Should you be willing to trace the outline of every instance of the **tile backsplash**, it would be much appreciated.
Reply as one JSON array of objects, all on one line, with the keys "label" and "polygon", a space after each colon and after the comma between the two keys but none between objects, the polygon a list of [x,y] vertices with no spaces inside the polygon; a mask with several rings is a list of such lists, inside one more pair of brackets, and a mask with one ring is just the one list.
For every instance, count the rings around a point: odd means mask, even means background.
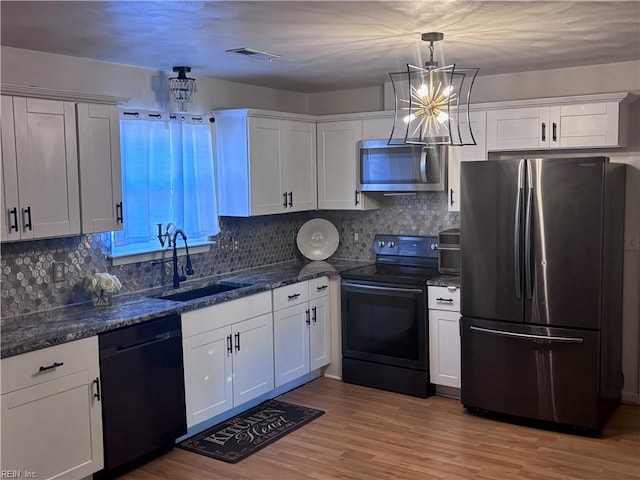
[{"label": "tile backsplash", "polygon": [[[369,260],[373,259],[371,246],[374,233],[424,235],[436,235],[438,231],[459,225],[459,214],[447,212],[446,193],[421,193],[411,196],[382,197],[380,209],[365,212],[353,211],[318,211],[244,218],[220,217],[221,232],[215,239],[233,239],[238,241],[239,250],[226,253],[213,248],[210,252],[192,255],[195,277],[204,277],[302,258],[296,246],[296,236],[300,227],[310,218],[324,218],[336,225],[340,235],[340,243],[334,258]],[[108,258],[111,240],[109,232],[71,237],[2,244],[0,263],[1,297],[1,316],[6,317],[90,300],[90,294],[83,289],[85,275],[98,271],[108,271],[117,275],[123,284],[122,293],[129,293],[171,283],[171,264],[151,265],[150,261],[112,267]],[[66,275],[62,282],[52,282],[53,262],[65,263]],[[359,238],[354,240],[355,232]]]}]

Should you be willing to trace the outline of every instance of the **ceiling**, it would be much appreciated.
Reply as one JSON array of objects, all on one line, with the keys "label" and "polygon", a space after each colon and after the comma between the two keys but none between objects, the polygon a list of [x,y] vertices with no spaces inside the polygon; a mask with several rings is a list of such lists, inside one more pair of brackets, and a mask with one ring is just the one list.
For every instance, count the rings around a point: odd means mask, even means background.
[{"label": "ceiling", "polygon": [[[481,75],[640,60],[640,2],[594,1],[466,1],[460,0],[388,1],[203,1],[105,1],[4,1],[0,2],[1,45],[87,58],[166,71],[177,65],[192,66],[192,77],[207,76],[256,85],[310,93],[378,85],[388,80],[388,73],[405,70],[407,63],[421,65],[428,58],[428,44],[420,40],[421,32],[444,31],[445,40],[436,44],[436,59],[463,67],[479,67]],[[240,46],[280,54],[280,58],[269,61],[224,52]]]}]

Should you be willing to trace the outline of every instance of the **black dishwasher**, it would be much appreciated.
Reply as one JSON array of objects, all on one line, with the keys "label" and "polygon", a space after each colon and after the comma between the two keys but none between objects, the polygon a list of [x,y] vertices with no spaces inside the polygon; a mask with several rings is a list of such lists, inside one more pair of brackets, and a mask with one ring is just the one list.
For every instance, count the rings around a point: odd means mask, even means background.
[{"label": "black dishwasher", "polygon": [[183,359],[180,316],[176,314],[117,329],[99,336],[105,471],[111,471],[156,450],[173,444],[175,440],[187,432],[184,390]]}]

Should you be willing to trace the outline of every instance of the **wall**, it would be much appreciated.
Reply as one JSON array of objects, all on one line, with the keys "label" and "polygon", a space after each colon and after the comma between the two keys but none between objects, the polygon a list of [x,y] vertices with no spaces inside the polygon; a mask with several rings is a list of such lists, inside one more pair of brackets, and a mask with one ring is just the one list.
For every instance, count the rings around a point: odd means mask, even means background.
[{"label": "wall", "polygon": [[[0,51],[0,60],[2,83],[28,85],[60,90],[130,98],[125,107],[153,110],[171,111],[166,86],[167,78],[175,75],[171,73],[80,58],[46,53],[1,46]],[[191,74],[197,81],[197,91],[189,111],[193,113],[207,113],[214,108],[236,108],[249,106],[253,108],[301,113],[307,113],[307,95],[299,93],[234,83],[212,78],[198,76],[196,71]]]},{"label": "wall", "polygon": [[[640,61],[621,63],[508,74],[482,76],[482,68],[475,82],[471,99],[473,103],[526,99],[612,92],[629,92],[640,94]],[[372,87],[334,92],[310,93],[308,101],[308,113],[320,115],[385,110],[394,110],[393,90],[390,81],[379,87]]]},{"label": "wall", "polygon": [[[269,216],[250,219],[222,218],[220,236],[232,236],[242,240],[240,252],[226,255],[216,251],[195,256],[194,265],[198,276],[210,275],[299,258],[294,237],[300,226],[311,217],[327,218],[337,226],[342,239],[335,257],[371,260],[371,240],[374,233],[415,233],[421,235],[434,235],[440,230],[460,224],[458,214],[446,212],[446,194],[427,193],[409,197],[390,197],[382,199],[382,209],[368,212],[318,212]],[[108,269],[109,235],[103,234],[1,245],[0,276],[2,283],[0,316],[4,316],[44,309],[90,299],[80,285],[85,274],[92,269],[100,271]],[[162,111],[167,104],[167,98],[160,86],[170,73],[6,47],[0,47],[2,82],[130,98],[127,107]],[[640,61],[617,64],[481,77],[477,78],[473,101],[480,102],[617,91],[640,92]],[[326,114],[382,110],[385,102],[385,86],[307,95],[239,84],[196,76],[199,86],[192,112],[205,113],[214,108],[246,107],[314,114]],[[624,353],[625,393],[627,400],[638,402],[639,378],[640,260],[638,250],[629,250],[625,252],[624,317]],[[613,160],[628,163],[626,226],[627,236],[640,233],[640,121],[640,101],[633,105],[633,147],[620,151],[608,152]],[[111,269],[124,281],[126,291],[137,291],[159,284],[169,284],[171,278],[168,266],[160,267],[140,263]],[[69,278],[60,284],[51,284],[51,263],[63,260],[70,268]],[[358,243],[353,241],[354,231],[362,236]]]}]

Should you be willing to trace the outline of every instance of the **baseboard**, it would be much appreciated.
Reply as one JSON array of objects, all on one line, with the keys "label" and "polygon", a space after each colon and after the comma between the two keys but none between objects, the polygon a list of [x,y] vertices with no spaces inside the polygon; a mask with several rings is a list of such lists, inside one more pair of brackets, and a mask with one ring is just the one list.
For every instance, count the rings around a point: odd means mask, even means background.
[{"label": "baseboard", "polygon": [[436,385],[436,395],[440,396],[454,399],[459,400],[460,398],[460,388],[451,387],[439,385]]},{"label": "baseboard", "polygon": [[329,374],[325,373],[323,376],[327,378],[338,380],[342,380],[342,377],[337,375]]},{"label": "baseboard", "polygon": [[634,405],[640,405],[640,394],[635,392],[628,392],[622,391],[621,398],[621,402],[625,404]]}]

